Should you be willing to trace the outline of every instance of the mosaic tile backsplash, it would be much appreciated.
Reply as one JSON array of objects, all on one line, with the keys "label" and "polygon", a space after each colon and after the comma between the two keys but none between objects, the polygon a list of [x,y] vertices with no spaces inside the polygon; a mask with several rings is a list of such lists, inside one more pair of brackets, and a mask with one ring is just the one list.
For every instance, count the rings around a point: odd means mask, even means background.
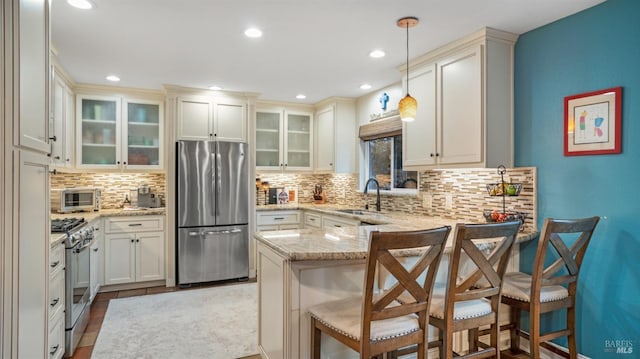
[{"label": "mosaic tile backsplash", "polygon": [[102,209],[111,209],[122,208],[124,204],[125,195],[129,195],[131,190],[137,190],[138,186],[145,184],[149,185],[152,192],[160,196],[164,207],[165,189],[165,175],[161,173],[59,173],[51,175],[51,188],[55,189],[79,187],[97,187],[102,189]]},{"label": "mosaic tile backsplash", "polygon": [[[417,195],[381,195],[381,212],[401,212],[417,215],[434,216],[465,221],[484,221],[483,210],[502,210],[503,200],[502,196],[489,196],[486,185],[500,182],[500,176],[495,168],[488,169],[460,169],[424,171],[420,173],[420,189]],[[281,174],[263,173],[255,176],[261,180],[269,182],[270,187],[298,186],[298,203],[313,203],[313,190],[316,184],[322,185],[328,204],[363,208],[367,202],[372,210],[375,203],[375,192],[371,191],[366,195],[358,191],[359,187],[359,174]],[[504,201],[506,211],[516,211],[526,213],[525,227],[535,230],[536,216],[536,169],[531,167],[509,168],[504,178],[505,182],[518,183],[523,184],[519,196],[505,196]],[[257,203],[264,204],[264,191],[257,191]],[[446,206],[448,196],[451,200],[451,209]]]}]

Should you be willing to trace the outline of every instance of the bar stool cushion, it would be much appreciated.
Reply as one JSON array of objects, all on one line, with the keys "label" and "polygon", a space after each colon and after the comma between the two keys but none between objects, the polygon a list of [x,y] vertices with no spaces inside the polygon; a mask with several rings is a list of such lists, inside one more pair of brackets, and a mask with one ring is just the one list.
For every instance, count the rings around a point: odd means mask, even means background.
[{"label": "bar stool cushion", "polygon": [[[531,284],[532,279],[531,275],[519,272],[505,273],[502,291],[502,295],[506,297],[522,301],[530,302]],[[568,297],[568,292],[565,287],[558,285],[553,285],[549,286],[542,286],[540,296],[540,301],[544,303],[563,299]]]},{"label": "bar stool cushion", "polygon": [[[455,302],[454,307],[453,320],[467,319],[487,315],[492,313],[492,310],[490,301],[483,298],[484,299],[479,299]],[[432,302],[430,308],[430,315],[437,318],[442,319],[444,318],[445,288],[443,285],[436,285],[434,288],[432,296],[433,296]]]},{"label": "bar stool cushion", "polygon": [[[360,340],[362,319],[362,297],[358,296],[329,302],[314,306],[308,309],[311,315],[325,325],[355,340]],[[400,317],[371,322],[371,341],[374,342],[405,335],[419,330],[419,324],[416,315],[408,315]]]}]

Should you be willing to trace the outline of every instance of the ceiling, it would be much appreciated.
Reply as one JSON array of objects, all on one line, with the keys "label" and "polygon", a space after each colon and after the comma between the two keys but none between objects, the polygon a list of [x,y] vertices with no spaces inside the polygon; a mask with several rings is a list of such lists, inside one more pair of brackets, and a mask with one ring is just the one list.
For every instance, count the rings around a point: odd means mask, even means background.
[{"label": "ceiling", "polygon": [[[486,26],[520,34],[595,5],[604,0],[336,0],[92,0],[95,6],[93,10],[79,10],[68,5],[65,0],[52,0],[52,41],[60,64],[77,83],[113,85],[104,78],[112,73],[122,78],[117,86],[160,90],[164,84],[201,88],[217,85],[225,90],[260,93],[260,100],[315,103],[332,96],[358,97],[401,80],[397,67],[406,61],[406,31],[396,26],[397,19],[407,16],[419,17],[421,24],[409,30],[411,59]],[[244,36],[245,29],[254,26],[260,28],[264,34],[259,40]],[[379,59],[369,58],[368,53],[375,49],[383,49],[387,55]],[[358,87],[366,82],[373,87],[365,91]],[[303,101],[294,97],[301,93],[307,96]]]}]

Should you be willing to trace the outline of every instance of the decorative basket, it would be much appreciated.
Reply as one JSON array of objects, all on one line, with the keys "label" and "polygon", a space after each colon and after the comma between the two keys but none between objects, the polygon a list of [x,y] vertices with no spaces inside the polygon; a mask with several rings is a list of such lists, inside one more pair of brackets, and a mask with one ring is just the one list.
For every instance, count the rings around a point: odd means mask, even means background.
[{"label": "decorative basket", "polygon": [[502,183],[495,183],[486,185],[487,191],[490,196],[518,196],[522,188],[522,183],[508,183],[504,182]]},{"label": "decorative basket", "polygon": [[497,210],[483,210],[483,214],[486,221],[490,223],[495,222],[499,222],[497,223],[503,222],[514,221],[518,220],[522,222],[520,230],[524,230],[524,224],[526,217],[527,219],[527,214],[523,212],[512,211],[508,211],[504,212]]}]

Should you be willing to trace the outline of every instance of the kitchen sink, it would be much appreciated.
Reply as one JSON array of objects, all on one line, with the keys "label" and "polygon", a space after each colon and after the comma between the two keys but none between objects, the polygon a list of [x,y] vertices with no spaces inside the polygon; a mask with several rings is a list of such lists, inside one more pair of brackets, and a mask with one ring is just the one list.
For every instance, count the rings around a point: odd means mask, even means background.
[{"label": "kitchen sink", "polygon": [[345,213],[356,215],[365,215],[370,213],[359,209],[341,209],[335,211]]}]

